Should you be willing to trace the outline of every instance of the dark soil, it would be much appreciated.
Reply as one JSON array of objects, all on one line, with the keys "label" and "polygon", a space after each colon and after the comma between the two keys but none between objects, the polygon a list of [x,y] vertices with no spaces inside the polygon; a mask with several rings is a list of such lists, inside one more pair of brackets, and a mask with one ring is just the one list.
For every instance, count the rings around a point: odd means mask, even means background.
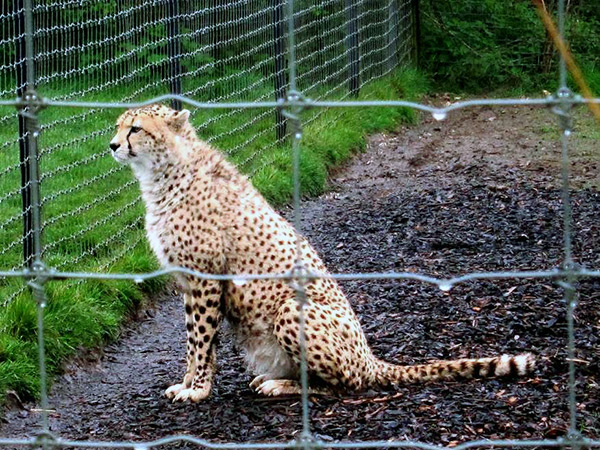
[{"label": "dark soil", "polygon": [[[562,207],[557,164],[560,151],[555,141],[539,136],[540,120],[552,120],[537,110],[509,108],[502,110],[481,109],[456,112],[441,124],[427,117],[418,127],[405,127],[393,134],[373,136],[367,151],[334,176],[329,194],[303,203],[303,230],[320,252],[332,272],[410,271],[445,277],[476,271],[548,269],[561,264],[563,254]],[[562,290],[550,280],[471,281],[444,292],[432,285],[403,281],[349,281],[342,284],[359,315],[376,355],[405,365],[433,360],[529,351],[539,356],[538,369],[533,377],[509,381],[491,380],[405,386],[393,392],[369,392],[341,397],[311,397],[312,431],[324,441],[411,439],[452,446],[471,439],[554,438],[565,435],[568,425],[567,324]],[[51,397],[51,430],[62,437],[80,440],[149,440],[183,432],[217,442],[267,442],[292,440],[300,428],[299,398],[262,398],[248,388],[252,376],[244,370],[240,351],[224,330],[219,354],[220,370],[211,399],[199,404],[172,404],[162,396],[164,389],[181,378],[184,370],[184,332],[181,300],[174,294],[164,296],[141,320],[125,330],[119,343],[107,347],[97,361],[70,365],[53,386]],[[589,437],[600,438],[600,279],[578,282],[579,300],[575,316],[578,429]],[[575,166],[574,219],[574,255],[578,264],[599,268],[600,193],[586,186],[586,167]],[[40,419],[34,405],[6,413],[0,436],[21,437],[34,435]]]}]

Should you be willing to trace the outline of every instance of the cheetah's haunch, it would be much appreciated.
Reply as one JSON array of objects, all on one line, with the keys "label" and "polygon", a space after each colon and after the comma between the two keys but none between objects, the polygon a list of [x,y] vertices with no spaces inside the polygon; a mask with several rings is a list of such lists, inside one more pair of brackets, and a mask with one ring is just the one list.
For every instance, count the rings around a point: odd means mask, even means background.
[{"label": "cheetah's haunch", "polygon": [[[150,244],[163,266],[179,266],[211,274],[260,274],[289,272],[295,262],[297,238],[294,228],[271,207],[243,176],[216,151],[198,138],[188,119],[189,111],[178,112],[159,104],[125,112],[117,121],[118,131],[110,144],[115,160],[130,165],[139,182],[146,209],[146,229]],[[251,386],[266,396],[299,393],[299,309],[293,288],[278,280],[258,280],[239,285],[181,275],[179,280],[183,287],[187,334],[187,369],[182,382],[167,389],[165,395],[177,401],[199,401],[209,396],[215,367],[215,334],[223,317],[227,318],[245,350],[247,363],[256,374]],[[308,369],[311,377],[317,377],[336,388],[357,389],[400,383],[527,374],[534,368],[534,357],[529,354],[449,361],[413,366],[399,366],[382,361],[372,354],[358,320],[346,298],[334,280],[318,278],[306,288],[307,302],[305,307]],[[316,252],[304,238],[300,238],[302,255],[309,271],[326,273],[326,269]]]}]

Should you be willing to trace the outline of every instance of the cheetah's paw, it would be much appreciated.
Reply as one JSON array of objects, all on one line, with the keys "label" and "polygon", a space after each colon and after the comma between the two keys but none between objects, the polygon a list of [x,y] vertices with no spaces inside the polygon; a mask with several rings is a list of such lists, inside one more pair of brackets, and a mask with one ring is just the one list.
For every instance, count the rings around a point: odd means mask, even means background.
[{"label": "cheetah's paw", "polygon": [[256,376],[250,383],[250,388],[257,390],[261,384],[262,384],[266,381],[273,379],[270,375],[266,374]]},{"label": "cheetah's paw", "polygon": [[194,403],[198,402],[207,398],[210,394],[210,385],[209,387],[197,388],[196,389],[192,388],[183,389],[174,397],[173,402],[184,402],[189,400]]},{"label": "cheetah's paw", "polygon": [[265,381],[256,388],[256,392],[257,392],[267,396],[293,395],[297,395],[301,393],[301,389],[298,383],[294,381],[290,380],[269,380]]},{"label": "cheetah's paw", "polygon": [[177,395],[183,390],[185,389],[185,384],[176,384],[171,386],[166,390],[164,394],[168,399],[172,399]]}]

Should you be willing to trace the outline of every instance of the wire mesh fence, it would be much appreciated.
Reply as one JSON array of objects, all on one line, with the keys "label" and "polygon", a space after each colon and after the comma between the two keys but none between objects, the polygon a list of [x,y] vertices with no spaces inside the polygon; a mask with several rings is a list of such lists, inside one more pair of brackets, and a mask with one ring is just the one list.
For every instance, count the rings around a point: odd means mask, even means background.
[{"label": "wire mesh fence", "polygon": [[[10,99],[35,85],[47,99],[58,101],[78,100],[131,102],[169,93],[188,96],[202,102],[255,102],[285,98],[289,86],[287,74],[288,60],[282,0],[263,0],[220,2],[211,0],[176,2],[171,0],[102,2],[33,1],[32,10],[34,85],[26,84],[24,2],[3,2],[0,12],[1,37],[0,42],[0,99]],[[106,141],[113,128],[114,112],[100,106],[87,109],[51,109],[40,114],[39,161],[45,257],[49,264],[65,269],[80,267],[95,268],[98,260],[105,266],[115,261],[118,248],[140,239],[142,206],[129,171],[112,165],[106,156]],[[381,77],[408,61],[413,46],[411,1],[382,2],[300,1],[293,16],[298,33],[298,82],[304,93],[314,98],[341,99],[360,90],[360,85]],[[279,148],[286,148],[286,120],[279,111],[234,108],[226,111],[194,109],[193,122],[207,141],[225,149],[242,171],[253,177],[270,165]],[[24,245],[27,260],[31,259],[32,235],[27,229],[23,237],[20,226],[24,219],[31,224],[31,211],[26,200],[22,205],[20,182],[27,194],[26,153],[16,151],[30,139],[23,122],[10,108],[0,109],[0,156],[3,165],[0,174],[0,254],[6,267],[20,267]],[[25,290],[22,284],[8,280],[2,290],[3,306]],[[102,198],[94,198],[93,192],[103,192]],[[104,213],[107,204],[112,210],[108,217]],[[316,110],[310,121],[320,116]]]},{"label": "wire mesh fence", "polygon": [[[106,3],[71,1],[25,2],[2,6],[0,106],[18,108],[18,120],[7,108],[0,117],[7,134],[2,143],[1,204],[3,297],[17,280],[25,280],[36,300],[41,400],[41,432],[36,438],[0,439],[0,446],[116,448],[152,448],[183,441],[209,448],[441,448],[435,445],[409,441],[361,442],[321,442],[310,431],[303,311],[300,307],[300,332],[302,392],[302,431],[297,441],[281,443],[214,443],[188,436],[175,436],[152,442],[74,442],[51,434],[48,425],[49,410],[44,349],[44,313],[47,281],[98,279],[142,281],[171,273],[182,273],[205,279],[238,282],[259,279],[283,279],[296,291],[299,304],[306,304],[305,284],[314,278],[415,280],[436,285],[444,291],[469,280],[514,278],[551,279],[563,286],[567,306],[570,427],[566,438],[551,440],[491,440],[467,442],[454,448],[497,447],[600,447],[600,441],[587,438],[577,428],[573,316],[576,305],[576,281],[582,278],[600,277],[600,271],[575,265],[572,255],[572,216],[569,192],[569,157],[570,115],[573,104],[600,104],[600,99],[583,98],[568,90],[564,60],[560,65],[560,88],[555,95],[539,99],[466,100],[441,109],[407,101],[345,100],[367,82],[386,75],[413,52],[414,2],[351,0],[340,2],[237,2],[208,4],[191,2],[128,2]],[[105,159],[111,109],[138,106],[166,100],[195,107],[195,123],[212,142],[229,149],[228,154],[249,174],[260,170],[261,164],[269,164],[269,149],[290,134],[292,142],[295,226],[300,229],[300,142],[304,127],[326,108],[407,106],[431,113],[436,120],[443,120],[452,110],[478,105],[543,105],[553,108],[561,128],[564,235],[564,261],[555,270],[470,273],[448,279],[406,272],[329,274],[307,272],[299,247],[296,266],[289,272],[277,274],[207,274],[180,268],[144,273],[103,273],[113,261],[141,243],[141,204],[132,179]],[[564,1],[557,2],[559,26],[564,35]],[[100,265],[85,264],[88,256],[101,261]],[[57,231],[60,223],[68,224],[68,231]],[[241,130],[252,130],[248,137],[240,138]],[[102,189],[103,196],[89,195]],[[113,211],[105,212],[109,200]]]}]

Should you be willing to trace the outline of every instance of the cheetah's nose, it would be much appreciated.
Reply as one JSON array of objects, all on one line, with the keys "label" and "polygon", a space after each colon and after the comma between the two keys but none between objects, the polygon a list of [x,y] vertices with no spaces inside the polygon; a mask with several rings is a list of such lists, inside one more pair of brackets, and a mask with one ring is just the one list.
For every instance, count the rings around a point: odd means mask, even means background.
[{"label": "cheetah's nose", "polygon": [[112,151],[116,151],[120,146],[120,144],[119,143],[111,142],[109,146],[110,147]]}]

